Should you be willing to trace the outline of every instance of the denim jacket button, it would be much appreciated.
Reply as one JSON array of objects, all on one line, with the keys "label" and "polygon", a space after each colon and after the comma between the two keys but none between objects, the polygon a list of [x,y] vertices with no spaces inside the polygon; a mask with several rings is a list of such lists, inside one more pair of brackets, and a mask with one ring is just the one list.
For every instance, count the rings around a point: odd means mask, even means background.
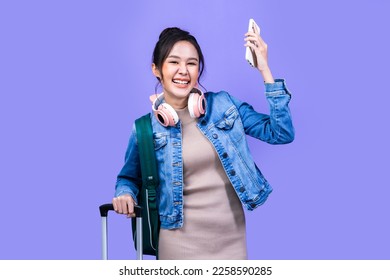
[{"label": "denim jacket button", "polygon": [[201,125],[206,125],[207,122],[204,120],[202,120],[201,123]]},{"label": "denim jacket button", "polygon": [[256,206],[256,204],[252,203],[249,205],[253,208],[257,207]]},{"label": "denim jacket button", "polygon": [[225,151],[222,155],[223,158],[227,158],[228,156],[228,155]]},{"label": "denim jacket button", "polygon": [[216,134],[214,134],[211,136],[215,139],[219,138],[218,137],[218,135]]},{"label": "denim jacket button", "polygon": [[230,175],[235,176],[233,175],[237,175],[236,174],[235,170],[231,170],[230,173]]},{"label": "denim jacket button", "polygon": [[239,191],[242,192],[246,191],[245,190],[245,188],[244,187],[240,187]]}]

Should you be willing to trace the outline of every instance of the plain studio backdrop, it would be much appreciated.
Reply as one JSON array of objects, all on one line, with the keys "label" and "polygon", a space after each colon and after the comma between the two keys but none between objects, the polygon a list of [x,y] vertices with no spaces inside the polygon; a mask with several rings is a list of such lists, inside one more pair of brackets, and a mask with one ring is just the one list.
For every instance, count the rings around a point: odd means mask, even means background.
[{"label": "plain studio backdrop", "polygon": [[[206,68],[202,84],[210,91],[225,90],[240,99],[253,105],[256,110],[268,113],[261,76],[245,62],[244,34],[247,30],[249,18],[254,18],[261,28],[262,37],[269,44],[269,63],[275,77],[285,78],[292,95],[290,106],[296,131],[296,139],[292,144],[276,146],[248,139],[256,162],[274,189],[268,201],[254,212],[246,212],[249,259],[390,259],[389,195],[389,97],[388,82],[389,66],[388,13],[390,5],[387,1],[264,1],[230,1],[224,0],[202,1],[100,1],[0,1],[0,166],[0,207],[1,213],[0,236],[0,259],[99,259],[101,255],[101,232],[98,205],[112,200],[116,176],[122,166],[133,120],[151,110],[148,96],[155,92],[156,79],[151,72],[151,54],[160,33],[166,27],[177,26],[190,31],[198,40],[205,54]],[[114,259],[131,259],[135,257],[130,230],[130,220],[115,214],[109,214],[110,257]]]}]

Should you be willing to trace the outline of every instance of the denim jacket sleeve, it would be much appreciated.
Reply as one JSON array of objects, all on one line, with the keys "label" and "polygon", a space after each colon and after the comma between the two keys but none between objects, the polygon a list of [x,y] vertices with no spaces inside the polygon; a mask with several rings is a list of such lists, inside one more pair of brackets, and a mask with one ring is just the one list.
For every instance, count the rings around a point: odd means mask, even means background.
[{"label": "denim jacket sleeve", "polygon": [[142,180],[140,166],[140,162],[137,142],[136,137],[135,125],[133,125],[132,133],[131,134],[127,148],[125,156],[125,163],[117,177],[115,189],[115,197],[120,196],[126,194],[130,194],[133,198],[137,204],[137,197],[139,190],[139,188],[142,184]]},{"label": "denim jacket sleeve", "polygon": [[283,79],[275,79],[275,83],[271,84],[265,84],[265,94],[270,107],[270,114],[268,115],[256,112],[251,105],[240,101],[231,96],[231,99],[238,109],[244,128],[246,134],[271,144],[284,144],[292,142],[294,139],[295,132],[292,124],[291,115],[288,105],[291,98],[291,95],[287,88]]}]

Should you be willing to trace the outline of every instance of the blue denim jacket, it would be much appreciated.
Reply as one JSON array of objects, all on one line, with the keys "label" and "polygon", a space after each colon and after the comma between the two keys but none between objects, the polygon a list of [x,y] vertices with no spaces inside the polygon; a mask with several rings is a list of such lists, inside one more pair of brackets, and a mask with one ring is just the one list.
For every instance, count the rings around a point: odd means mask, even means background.
[{"label": "blue denim jacket", "polygon": [[[240,101],[223,91],[216,93],[210,92],[204,93],[207,103],[205,115],[198,119],[197,126],[214,147],[218,155],[226,174],[243,205],[249,210],[253,210],[265,202],[272,189],[256,165],[250,153],[245,135],[246,134],[271,144],[285,144],[294,140],[294,131],[288,106],[291,96],[286,87],[283,79],[277,79],[274,84],[265,84],[266,90],[266,97],[270,106],[270,115],[256,112],[249,104]],[[162,127],[151,113],[155,149],[160,179],[160,184],[157,190],[157,195],[160,218],[162,228],[169,229],[183,227],[183,171],[181,121],[175,127]],[[115,197],[128,193],[136,200],[138,190],[142,183],[135,128],[134,125],[125,156],[125,163],[117,178]]]}]

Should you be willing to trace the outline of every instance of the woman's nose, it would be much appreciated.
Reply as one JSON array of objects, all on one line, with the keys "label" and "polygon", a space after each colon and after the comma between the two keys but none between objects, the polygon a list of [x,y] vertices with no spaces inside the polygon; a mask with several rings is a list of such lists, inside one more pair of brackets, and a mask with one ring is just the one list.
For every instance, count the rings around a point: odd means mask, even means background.
[{"label": "woman's nose", "polygon": [[179,73],[182,74],[187,74],[188,70],[187,72],[187,66],[184,64],[180,64],[179,67]]}]

